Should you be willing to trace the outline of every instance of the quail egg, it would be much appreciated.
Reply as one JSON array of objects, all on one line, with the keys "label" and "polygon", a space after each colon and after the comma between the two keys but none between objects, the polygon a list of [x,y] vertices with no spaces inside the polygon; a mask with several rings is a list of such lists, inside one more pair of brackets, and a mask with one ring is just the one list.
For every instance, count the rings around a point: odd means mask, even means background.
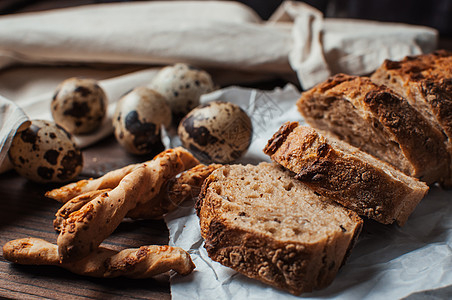
[{"label": "quail egg", "polygon": [[147,154],[159,151],[164,150],[161,138],[161,126],[169,127],[171,120],[171,111],[163,96],[157,92],[146,87],[137,87],[119,100],[113,118],[114,133],[117,140],[127,151],[133,154]]},{"label": "quail egg", "polygon": [[209,74],[204,71],[182,63],[179,63],[172,66],[165,67],[155,76],[150,85],[150,87],[163,95],[170,106],[173,116],[173,123],[177,126],[178,123],[186,114],[199,105],[199,100],[201,95],[210,92],[214,90],[214,84]]},{"label": "quail egg", "polygon": [[197,158],[204,162],[229,163],[234,161],[243,155],[250,146],[252,135],[252,123],[245,111],[233,103],[220,101],[215,101],[200,106],[194,109],[181,120],[178,129],[178,134],[184,147],[192,151]]},{"label": "quail egg", "polygon": [[41,120],[33,120],[27,129],[16,134],[9,150],[9,156],[15,170],[21,175],[33,181],[40,182],[64,182],[75,178],[81,171],[83,167],[83,159],[81,151],[76,145],[71,134],[61,127],[52,122]]},{"label": "quail egg", "polygon": [[98,85],[96,80],[90,79],[79,78],[73,77],[61,82],[57,88],[51,103],[51,110],[54,121],[59,125],[63,127],[68,131],[74,134],[86,134],[94,131],[100,126],[106,114],[107,106],[107,98],[102,88]]}]

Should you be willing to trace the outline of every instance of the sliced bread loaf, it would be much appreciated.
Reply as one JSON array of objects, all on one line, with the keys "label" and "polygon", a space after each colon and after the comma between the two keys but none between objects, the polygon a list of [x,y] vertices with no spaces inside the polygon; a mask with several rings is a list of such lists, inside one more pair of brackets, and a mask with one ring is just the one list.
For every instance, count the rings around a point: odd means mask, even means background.
[{"label": "sliced bread loaf", "polygon": [[357,214],[317,194],[277,164],[261,163],[257,165],[226,165],[213,172],[204,183],[196,206],[206,250],[212,259],[247,276],[288,291],[294,294],[298,294],[327,286],[334,278],[339,268],[344,262],[361,230],[362,221]]},{"label": "sliced bread loaf", "polygon": [[408,175],[416,177],[430,184],[437,181],[442,181],[449,176],[449,156],[446,148],[444,135],[416,110],[403,98],[384,86],[376,85],[368,77],[360,77],[338,74],[308,91],[303,93],[297,104],[299,110],[309,124],[313,127],[330,132],[338,138],[347,142],[391,164]]},{"label": "sliced bread loaf", "polygon": [[[444,133],[446,137],[446,144],[450,155],[452,155],[452,52],[443,50],[428,54],[407,57],[401,61],[394,61],[386,60],[381,66],[371,77],[371,80],[379,84],[383,84],[390,88],[398,94],[406,98],[411,105],[415,108],[434,126]],[[452,171],[450,175],[443,183],[446,186],[452,186]],[[452,164],[449,168],[452,170]]]},{"label": "sliced bread loaf", "polygon": [[272,159],[296,174],[296,178],[302,181],[316,192],[332,199],[361,215],[364,215],[386,225],[395,221],[400,225],[404,224],[419,202],[428,191],[428,186],[424,183],[397,170],[391,166],[348,144],[331,137],[322,136],[312,128],[300,125],[296,122],[287,122],[271,138],[264,150]]}]

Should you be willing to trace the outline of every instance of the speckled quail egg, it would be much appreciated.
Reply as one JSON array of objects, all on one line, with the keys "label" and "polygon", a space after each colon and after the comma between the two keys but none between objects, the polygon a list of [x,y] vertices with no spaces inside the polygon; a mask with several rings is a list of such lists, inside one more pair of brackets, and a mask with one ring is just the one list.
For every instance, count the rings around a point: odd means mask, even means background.
[{"label": "speckled quail egg", "polygon": [[30,127],[22,132],[17,133],[12,142],[9,152],[9,156],[15,170],[21,175],[33,181],[40,182],[64,182],[74,179],[81,171],[83,167],[83,159],[81,151],[76,145],[71,134],[64,129],[53,122],[42,120],[32,120]]},{"label": "speckled quail egg", "polygon": [[146,87],[137,87],[119,100],[113,118],[114,133],[117,140],[127,151],[133,154],[147,154],[159,151],[164,150],[161,138],[161,125],[168,127],[171,122],[171,111],[163,96],[157,92]]},{"label": "speckled quail egg", "polygon": [[186,114],[199,105],[199,100],[201,95],[210,92],[214,90],[214,84],[209,74],[204,71],[182,63],[180,63],[163,68],[153,79],[150,85],[150,87],[163,95],[166,99],[171,109],[173,116],[173,123],[177,126],[178,123]]},{"label": "speckled quail egg", "polygon": [[233,103],[220,101],[215,101],[200,106],[194,109],[181,120],[178,129],[178,134],[184,147],[192,151],[197,158],[204,162],[229,163],[235,161],[244,154],[250,145],[252,136],[252,123],[245,111]]},{"label": "speckled quail egg", "polygon": [[74,134],[86,134],[98,129],[105,117],[107,108],[107,98],[102,88],[98,85],[96,80],[92,79],[74,77],[66,80],[59,84],[55,92],[51,105],[51,110],[54,121],[59,125],[63,127],[68,131]]}]

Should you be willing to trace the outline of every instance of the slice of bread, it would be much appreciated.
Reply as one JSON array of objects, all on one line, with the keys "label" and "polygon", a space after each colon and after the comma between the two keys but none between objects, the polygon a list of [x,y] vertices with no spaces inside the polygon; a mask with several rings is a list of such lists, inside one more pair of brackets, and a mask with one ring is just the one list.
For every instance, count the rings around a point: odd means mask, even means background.
[{"label": "slice of bread", "polygon": [[[375,73],[371,76],[371,80],[379,84],[383,84],[390,88],[398,94],[406,98],[409,103],[422,114],[431,124],[439,129],[446,137],[446,145],[451,156],[452,154],[452,52],[442,50],[433,53],[407,57],[400,61],[394,61],[386,60]],[[452,185],[452,171],[448,177],[442,184],[449,187]],[[449,169],[452,170],[452,164]]]},{"label": "slice of bread", "polygon": [[317,194],[278,165],[273,163],[261,163],[257,165],[226,165],[214,171],[204,182],[196,207],[200,222],[202,236],[205,240],[205,248],[212,259],[247,276],[296,294],[322,288],[330,284],[353,246],[362,228],[362,221],[357,214]]},{"label": "slice of bread", "polygon": [[397,170],[391,166],[348,144],[331,137],[326,138],[318,133],[312,128],[300,125],[296,122],[287,122],[271,138],[264,150],[273,160],[296,174],[296,178],[302,181],[316,192],[332,199],[361,215],[366,216],[384,224],[388,224],[395,221],[402,226],[428,190],[428,186],[424,183]]},{"label": "slice of bread", "polygon": [[305,119],[312,127],[330,132],[338,138],[347,142],[374,156],[391,164],[408,175],[416,177],[430,184],[449,177],[449,155],[446,148],[444,135],[416,110],[403,98],[384,86],[376,85],[368,77],[360,77],[338,74],[308,91],[303,93],[297,103],[298,108]]}]

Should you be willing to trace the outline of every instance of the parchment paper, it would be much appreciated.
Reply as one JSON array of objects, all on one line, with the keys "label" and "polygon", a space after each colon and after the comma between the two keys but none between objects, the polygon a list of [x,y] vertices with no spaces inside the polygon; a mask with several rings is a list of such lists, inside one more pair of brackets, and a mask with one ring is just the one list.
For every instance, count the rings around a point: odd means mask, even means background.
[{"label": "parchment paper", "polygon": [[[396,225],[383,225],[370,220],[365,220],[364,228],[353,251],[347,262],[340,270],[332,284],[326,289],[300,295],[306,299],[399,299],[410,296],[414,299],[450,299],[452,288],[452,191],[446,191],[433,186],[427,196],[423,199],[409,219],[405,226],[401,228]],[[181,209],[165,217],[170,233],[170,245],[182,247],[189,252],[196,266],[194,273],[188,276],[172,276],[171,281],[171,291],[173,300],[184,299],[294,299],[298,297],[248,278],[210,259],[203,246],[203,240],[200,235],[199,222],[191,203],[184,203]],[[203,97],[203,101],[219,99],[239,104],[251,116],[256,135],[249,150],[241,162],[254,164],[269,159],[262,151],[267,141],[283,122],[290,120],[303,122],[294,105],[300,94],[290,85],[284,89],[267,92],[236,88],[228,88]]]}]

